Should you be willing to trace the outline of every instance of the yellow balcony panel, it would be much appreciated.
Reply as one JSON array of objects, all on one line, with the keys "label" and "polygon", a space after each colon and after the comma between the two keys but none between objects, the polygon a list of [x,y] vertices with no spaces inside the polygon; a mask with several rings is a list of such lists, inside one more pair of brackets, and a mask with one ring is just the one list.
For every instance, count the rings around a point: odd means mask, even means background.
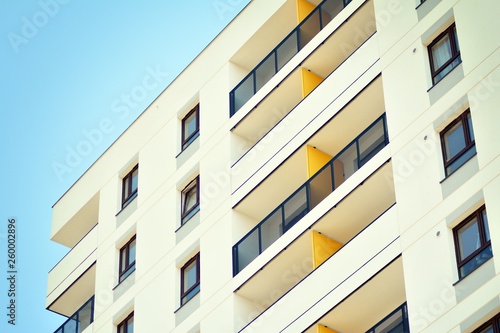
[{"label": "yellow balcony panel", "polygon": [[53,219],[51,235],[51,240],[71,248],[81,240],[98,222],[99,206],[99,191],[72,216],[68,217],[68,207],[63,204],[60,207],[57,203],[53,209]]},{"label": "yellow balcony panel", "polygon": [[332,156],[323,152],[315,147],[308,145],[306,146],[307,162],[307,177],[310,178],[318,171],[328,162],[332,159]]},{"label": "yellow balcony panel", "polygon": [[96,265],[94,263],[84,272],[70,285],[64,289],[62,293],[56,295],[52,294],[48,295],[46,300],[46,304],[47,309],[68,317],[72,315],[87,301],[95,294],[95,287]]},{"label": "yellow balcony panel", "polygon": [[297,18],[297,23],[298,23],[302,22],[315,8],[317,6],[305,0],[296,0]]},{"label": "yellow balcony panel", "polygon": [[316,333],[338,333],[338,332],[331,329],[326,326],[324,326],[319,324],[317,325],[316,326]]},{"label": "yellow balcony panel", "polygon": [[355,292],[335,307],[323,317],[319,319],[317,323],[307,329],[304,333],[317,333],[316,329],[319,324],[334,328],[340,332],[365,332],[371,328],[387,315],[406,301],[403,268],[401,256],[388,266],[378,273]]},{"label": "yellow balcony panel", "polygon": [[341,248],[344,245],[316,231],[312,231],[312,263],[314,270]]},{"label": "yellow balcony panel", "polygon": [[301,68],[301,75],[302,81],[301,79],[302,87],[302,98],[305,98],[312,91],[322,82],[324,78],[316,74],[305,68]]}]

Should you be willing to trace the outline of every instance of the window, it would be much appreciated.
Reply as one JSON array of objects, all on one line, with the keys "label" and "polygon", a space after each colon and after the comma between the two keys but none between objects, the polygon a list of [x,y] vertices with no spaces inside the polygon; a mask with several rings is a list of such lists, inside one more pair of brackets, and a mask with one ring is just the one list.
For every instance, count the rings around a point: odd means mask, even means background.
[{"label": "window", "polygon": [[134,313],[132,312],[129,316],[122,321],[118,326],[117,332],[120,333],[133,333],[134,331]]},{"label": "window", "polygon": [[136,236],[133,236],[120,250],[120,259],[119,278],[119,282],[121,282],[127,278],[135,269],[136,253]]},{"label": "window", "polygon": [[437,37],[428,47],[433,84],[437,83],[454,68],[461,63],[460,51],[455,24],[453,24]]},{"label": "window", "polygon": [[182,150],[186,149],[194,140],[198,135],[199,133],[199,103],[182,119]]},{"label": "window", "polygon": [[122,208],[129,204],[132,200],[136,197],[138,188],[138,164],[123,178],[122,195]]},{"label": "window", "polygon": [[496,315],[496,316],[492,318],[477,329],[472,332],[474,333],[500,333],[500,313]]},{"label": "window", "polygon": [[476,152],[474,135],[470,110],[468,110],[457,118],[441,132],[441,140],[444,163],[445,170],[447,176],[454,172],[472,157]]},{"label": "window", "polygon": [[466,220],[462,222],[453,230],[454,234],[456,255],[459,272],[459,277],[462,278],[466,276],[493,256],[492,253],[488,222],[485,206],[482,207],[469,216]]},{"label": "window", "polygon": [[373,327],[365,333],[405,333],[410,332],[409,327],[407,309],[406,303],[403,304],[383,319]]},{"label": "window", "polygon": [[182,190],[181,197],[181,224],[186,223],[199,209],[199,177],[197,177],[192,181]]},{"label": "window", "polygon": [[199,253],[187,262],[181,269],[181,305],[183,305],[196,295],[200,290],[200,257]]}]

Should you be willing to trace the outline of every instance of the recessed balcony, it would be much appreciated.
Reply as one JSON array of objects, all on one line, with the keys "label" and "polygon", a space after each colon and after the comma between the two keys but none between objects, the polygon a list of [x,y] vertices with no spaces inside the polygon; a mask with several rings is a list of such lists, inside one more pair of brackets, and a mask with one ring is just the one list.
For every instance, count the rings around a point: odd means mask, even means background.
[{"label": "recessed balcony", "polygon": [[97,231],[98,227],[94,227],[80,242],[73,247],[61,261],[54,266],[48,275],[46,305],[50,310],[69,317],[86,301],[94,294],[95,276],[95,263],[97,259],[96,251],[98,242]]},{"label": "recessed balcony", "polygon": [[[304,120],[299,123],[305,126],[326,109],[331,107],[331,103],[343,95],[349,95],[353,89],[360,89],[354,83],[370,69],[379,59],[378,42],[374,35],[375,30],[371,28],[367,30],[367,34],[357,36],[359,29],[363,28],[367,21],[373,20],[373,5],[369,2],[360,8],[352,18],[343,24],[315,50],[286,76],[282,81],[273,83],[276,87],[262,90],[269,92],[250,110],[242,111],[242,117],[238,116],[231,132],[234,148],[232,158],[234,162],[233,167],[246,172],[248,160],[254,160],[255,152],[265,150],[280,144],[284,140],[289,137],[286,133],[292,134],[303,129],[291,119],[297,117]],[[262,160],[259,155],[258,160]]]},{"label": "recessed balcony", "polygon": [[296,6],[297,26],[239,83],[236,86],[230,93],[230,116],[232,116],[293,57],[320,31],[347,6],[350,0],[325,0],[315,4],[304,0],[296,0]]},{"label": "recessed balcony", "polygon": [[54,333],[85,333],[87,328],[91,329],[91,325],[94,319],[94,295],[89,300],[59,327]]},{"label": "recessed balcony", "polygon": [[[266,140],[265,136],[291,112],[302,114],[316,115],[320,113],[373,65],[379,58],[378,44],[375,38],[371,38],[375,32],[375,24],[366,25],[374,19],[373,4],[369,2],[360,7],[350,19],[341,25],[312,52],[289,72],[281,81],[272,83],[262,90],[265,94],[258,101],[250,102],[241,115],[236,116],[235,124],[232,130],[232,138],[238,147],[232,157],[236,164],[244,158],[245,154],[262,140]],[[319,89],[325,84],[329,88]]]},{"label": "recessed balcony", "polygon": [[[80,206],[68,208],[66,205],[70,205],[70,203],[61,204],[60,207],[57,203],[53,208],[53,221],[51,235],[51,240],[71,248],[75,246],[97,223],[99,214],[99,192]],[[70,200],[64,197],[60,200]],[[76,213],[72,213],[73,208]]]},{"label": "recessed balcony", "polygon": [[[393,262],[369,280],[351,295],[336,306],[313,325],[308,328],[304,333],[315,333],[320,332],[324,333],[339,332],[365,332],[370,333],[381,332],[396,332],[409,333],[409,328],[402,260],[400,256],[398,259]],[[317,330],[319,326],[322,330]]]},{"label": "recessed balcony", "polygon": [[[249,307],[260,309],[268,307],[305,279],[308,275],[327,261],[332,260],[337,261],[334,272],[344,275],[349,271],[351,265],[343,265],[344,259],[354,261],[363,262],[363,258],[353,260],[352,256],[369,244],[370,249],[376,252],[389,244],[397,235],[397,220],[395,202],[394,184],[387,181],[387,175],[392,173],[392,163],[387,163],[373,174],[341,201],[336,204],[319,219],[288,245],[263,267],[258,270],[236,290],[236,294],[246,301]],[[377,233],[382,230],[387,230],[383,237]]]},{"label": "recessed balcony", "polygon": [[[237,274],[286,232],[310,211],[320,203],[331,193],[349,178],[389,143],[385,121],[384,113],[374,121],[342,149],[338,149],[333,158],[327,152],[319,150],[314,146],[307,145],[298,153],[290,158],[296,160],[304,166],[298,170],[308,179],[300,185],[284,200],[233,246],[233,275]],[[280,171],[285,173],[284,177],[290,181],[279,178],[272,178],[280,180],[289,187],[290,182],[297,183],[297,179],[300,179],[300,174],[293,176],[297,169],[293,170],[287,166],[296,166],[292,161],[288,164],[280,167]],[[263,195],[268,187],[263,184],[252,193],[253,198],[263,200],[270,199],[274,193],[268,193],[264,199],[259,194]],[[248,209],[256,211],[255,207],[261,207],[249,199],[242,203],[241,211]],[[281,189],[280,184],[271,184],[277,189]],[[319,147],[329,147],[328,141],[323,145]],[[363,121],[357,119],[357,125]],[[343,136],[344,141],[349,136]],[[325,134],[332,132],[325,130]],[[343,140],[339,139],[341,145]]]}]

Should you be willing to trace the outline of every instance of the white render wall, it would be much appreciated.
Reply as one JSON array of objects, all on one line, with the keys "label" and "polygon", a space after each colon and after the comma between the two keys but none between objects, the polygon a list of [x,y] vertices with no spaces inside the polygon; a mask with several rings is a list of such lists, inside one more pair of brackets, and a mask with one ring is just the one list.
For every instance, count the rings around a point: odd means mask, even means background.
[{"label": "white render wall", "polygon": [[[353,175],[343,189],[363,183],[376,166],[390,160],[396,200],[393,212],[397,217],[397,240],[367,268],[314,308],[299,315],[294,313],[295,304],[280,304],[286,311],[258,317],[265,309],[238,295],[237,289],[280,253],[317,219],[321,210],[328,210],[345,194],[340,190],[278,241],[237,277],[232,276],[232,247],[256,222],[233,207],[235,201],[243,200],[261,180],[271,176],[280,163],[269,164],[255,176],[258,181],[244,185],[239,193],[234,187],[246,181],[242,175],[249,177],[285,145],[281,140],[270,140],[259,159],[246,158],[243,175],[230,168],[240,146],[238,137],[230,132],[235,120],[229,119],[229,92],[247,72],[228,60],[271,18],[270,27],[281,23],[272,21],[272,14],[292,0],[254,0],[148,108],[54,206],[52,236],[62,235],[67,222],[99,192],[95,286],[95,318],[91,331],[99,333],[115,332],[117,324],[134,310],[135,332],[237,332],[250,322],[245,332],[275,332],[277,328],[290,332],[299,332],[311,325],[395,257],[401,253],[411,332],[469,332],[500,311],[500,146],[496,126],[500,121],[500,41],[498,37],[500,4],[497,0],[428,0],[418,7],[419,0],[370,0],[367,5],[374,5],[376,22],[367,22],[367,27],[376,23],[377,31],[367,45],[372,52],[377,46],[380,60],[371,70],[381,73],[390,145],[363,169]],[[485,202],[487,211],[493,250],[492,259],[458,283],[452,228]],[[470,106],[476,142],[477,154],[456,172],[445,179],[439,132]],[[456,23],[463,63],[432,89],[427,45],[452,22]],[[180,268],[198,251],[201,257],[201,293],[180,309]],[[200,175],[201,210],[180,229],[180,192],[195,175]],[[180,120],[198,101],[200,105],[200,137],[180,154]],[[135,233],[137,237],[136,271],[118,286],[118,251]],[[121,178],[138,162],[139,166],[139,194],[132,204],[121,211]],[[297,292],[307,287],[307,299],[323,294],[326,287],[305,281],[282,299],[299,299]],[[290,125],[282,136],[305,142],[309,137]],[[293,124],[309,123],[311,114],[294,112]],[[359,92],[376,73],[367,72],[354,87]],[[311,95],[307,105],[318,105],[326,97]],[[359,246],[350,253],[357,258],[371,248]],[[288,147],[276,157],[280,162],[295,151]],[[316,275],[326,281],[328,276],[326,264]],[[367,232],[364,236],[380,240],[389,236],[380,230],[380,238]],[[345,11],[367,2],[354,0]],[[346,259],[340,256],[328,264]]]}]

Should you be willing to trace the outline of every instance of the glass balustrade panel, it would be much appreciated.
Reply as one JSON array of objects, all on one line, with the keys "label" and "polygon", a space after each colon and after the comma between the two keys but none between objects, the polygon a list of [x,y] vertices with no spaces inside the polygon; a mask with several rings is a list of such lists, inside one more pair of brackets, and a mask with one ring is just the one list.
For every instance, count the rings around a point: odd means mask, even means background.
[{"label": "glass balustrade panel", "polygon": [[247,235],[245,239],[238,244],[237,249],[238,272],[245,267],[259,255],[259,229],[257,228]]},{"label": "glass balustrade panel", "polygon": [[282,208],[278,209],[263,222],[261,226],[261,230],[262,252],[266,249],[280,237],[283,233],[282,212]]}]

